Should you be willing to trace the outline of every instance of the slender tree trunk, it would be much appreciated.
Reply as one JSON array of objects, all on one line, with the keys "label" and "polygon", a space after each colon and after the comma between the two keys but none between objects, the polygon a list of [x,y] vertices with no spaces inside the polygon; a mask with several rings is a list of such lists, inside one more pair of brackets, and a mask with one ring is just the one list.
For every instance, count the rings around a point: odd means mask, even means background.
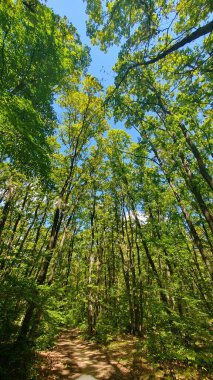
[{"label": "slender tree trunk", "polygon": [[5,202],[2,212],[2,219],[0,221],[0,237],[1,237],[5,224],[7,220],[8,215],[12,204],[13,198],[14,200],[15,193],[13,189],[14,188],[10,188],[10,189],[8,193],[7,200]]},{"label": "slender tree trunk", "polygon": [[17,229],[22,216],[22,214],[25,208],[26,203],[28,198],[30,185],[28,185],[27,190],[25,194],[21,208],[21,211],[19,213],[12,230],[12,233],[9,240],[8,245],[8,250],[10,250],[11,246],[15,236],[16,232]]},{"label": "slender tree trunk", "polygon": [[17,255],[19,255],[23,249],[23,247],[27,239],[29,234],[35,223],[38,215],[38,211],[40,206],[40,203],[39,203],[36,208],[33,219],[26,232],[21,242]]},{"label": "slender tree trunk", "polygon": [[[133,305],[132,301],[131,292],[130,282],[129,273],[128,269],[125,269],[126,266],[124,254],[122,245],[123,245],[124,244],[125,240],[125,236],[123,226],[124,222],[123,220],[123,216],[122,214],[121,227],[122,232],[120,231],[119,226],[119,216],[116,208],[116,227],[118,239],[119,250],[121,259],[123,276],[126,287],[127,296],[129,307],[129,308],[130,328],[131,332],[135,332],[131,330],[134,328],[134,322]],[[122,236],[123,244],[122,243],[121,238],[121,234]]]},{"label": "slender tree trunk", "polygon": [[180,206],[183,214],[188,225],[190,232],[195,244],[197,247],[205,264],[208,269],[207,259],[206,261],[205,251],[201,240],[193,224],[180,196],[176,190],[170,178],[165,170],[164,166],[160,157],[153,144],[151,144],[152,149],[155,154],[155,155],[164,174],[166,178],[168,183],[173,191],[174,195]]},{"label": "slender tree trunk", "polygon": [[93,282],[92,274],[93,275],[94,258],[94,254],[95,234],[95,227],[94,227],[96,211],[96,194],[94,194],[93,197],[93,204],[90,218],[91,226],[91,241],[89,257],[89,266],[88,287],[88,332],[91,337],[94,333],[94,307],[93,292],[92,288]]},{"label": "slender tree trunk", "polygon": [[140,316],[140,322],[139,331],[139,335],[143,336],[143,321],[144,317],[143,304],[143,287],[142,270],[140,252],[140,248],[138,244],[138,227],[136,226],[135,242],[136,246],[137,254],[137,262],[139,278],[139,298]]},{"label": "slender tree trunk", "polygon": [[186,183],[191,191],[194,195],[196,199],[198,205],[203,215],[207,222],[212,233],[213,233],[213,218],[201,194],[198,188],[197,184],[196,179],[190,169],[187,160],[183,157],[181,157],[182,163],[188,178],[188,182],[186,178]]},{"label": "slender tree trunk", "polygon": [[[209,173],[201,154],[195,143],[193,142],[189,132],[183,123],[179,122],[178,125],[183,135],[188,146],[194,157],[195,158],[201,175],[212,191],[213,191],[213,179]],[[173,116],[173,113],[169,110],[167,106],[164,105],[164,101],[161,96],[161,95],[152,83],[148,81],[148,85],[153,92],[156,96],[159,105],[165,116]]]}]

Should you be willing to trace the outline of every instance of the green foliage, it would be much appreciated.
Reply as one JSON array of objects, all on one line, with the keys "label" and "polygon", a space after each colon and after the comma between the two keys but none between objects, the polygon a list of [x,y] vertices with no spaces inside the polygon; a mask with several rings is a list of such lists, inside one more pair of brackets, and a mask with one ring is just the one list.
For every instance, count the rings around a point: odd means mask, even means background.
[{"label": "green foliage", "polygon": [[[74,27],[38,1],[5,0],[0,3],[0,71],[1,75],[0,120],[2,159],[1,169],[0,246],[1,259],[0,304],[0,331],[4,357],[16,346],[16,351],[13,363],[15,368],[18,362],[18,350],[24,353],[25,343],[39,350],[51,347],[62,330],[68,327],[79,327],[88,337],[107,344],[117,333],[129,333],[143,337],[148,353],[153,360],[175,360],[210,368],[210,339],[212,308],[212,210],[211,206],[212,170],[211,112],[209,107],[211,99],[211,35],[193,40],[191,34],[208,24],[209,4],[159,1],[155,2],[120,0],[111,1],[87,0],[87,10],[89,15],[88,34],[106,50],[113,42],[122,44],[115,70],[117,74],[115,84],[106,91],[106,98],[102,87],[96,78],[86,73],[88,49],[82,46]],[[112,114],[128,128],[136,128],[139,138],[136,144],[124,129],[110,129],[107,120]],[[63,111],[59,127],[53,109],[53,103],[55,98]],[[167,53],[168,48],[188,37],[187,43]],[[165,29],[166,19],[169,24]]]},{"label": "green foliage", "polygon": [[62,19],[54,14],[48,7],[36,1],[35,12],[22,1],[3,0],[0,6],[0,67],[1,79],[0,88],[1,92],[0,103],[0,119],[1,155],[3,159],[10,160],[16,167],[32,176],[38,174],[47,176],[50,169],[50,146],[46,137],[54,132],[56,125],[56,117],[53,107],[54,96],[61,91],[64,84],[70,80],[71,75],[76,78],[80,76],[88,61],[88,52],[81,44],[73,26],[68,23],[66,19]]},{"label": "green foliage", "polygon": [[17,271],[14,271],[12,274],[6,275],[3,281],[1,281],[1,285],[0,290],[1,290],[0,311],[0,329],[1,342],[7,342],[8,338],[10,337],[14,338],[18,330],[21,316],[25,309],[26,302],[30,302],[35,296],[35,284],[28,279],[22,278],[17,277]]},{"label": "green foliage", "polygon": [[35,331],[33,333],[34,345],[37,350],[43,350],[52,348],[59,334],[64,329],[71,326],[68,314],[69,312],[67,309],[66,301],[60,300],[63,295],[63,293],[55,286],[48,289],[41,291],[42,295],[43,302],[39,305],[42,313],[42,317],[39,326],[35,327]]},{"label": "green foliage", "polygon": [[115,334],[116,333],[118,333],[118,330],[114,329],[113,328],[111,321],[110,320],[108,324],[106,321],[107,320],[99,320],[96,325],[95,336],[94,335],[95,340],[99,343],[104,344],[108,343],[112,341]]}]

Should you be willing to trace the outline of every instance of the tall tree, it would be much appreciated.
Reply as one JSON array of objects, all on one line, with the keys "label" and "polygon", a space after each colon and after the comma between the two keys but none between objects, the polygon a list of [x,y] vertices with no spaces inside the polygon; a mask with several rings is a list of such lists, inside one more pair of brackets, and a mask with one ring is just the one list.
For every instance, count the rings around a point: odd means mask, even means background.
[{"label": "tall tree", "polygon": [[53,133],[56,127],[56,117],[53,105],[56,94],[60,93],[62,86],[73,77],[79,75],[88,63],[87,49],[82,46],[75,29],[68,21],[54,14],[52,10],[39,2],[26,2],[19,0],[15,2],[11,0],[3,0],[0,5],[0,88],[1,92],[0,103],[1,116],[0,120],[1,146],[1,160],[8,160],[24,172],[33,175],[39,174],[47,177],[50,166],[50,158],[51,146],[46,138]]}]

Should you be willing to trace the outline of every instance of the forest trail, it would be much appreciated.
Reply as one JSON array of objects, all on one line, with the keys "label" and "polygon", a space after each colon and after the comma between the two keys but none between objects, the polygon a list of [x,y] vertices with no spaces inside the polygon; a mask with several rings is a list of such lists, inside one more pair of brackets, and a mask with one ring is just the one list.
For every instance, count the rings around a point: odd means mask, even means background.
[{"label": "forest trail", "polygon": [[[113,350],[106,350],[95,343],[83,340],[79,335],[78,330],[72,330],[62,334],[53,350],[46,352],[41,352],[42,365],[39,372],[42,379],[48,380],[67,379],[92,380],[101,379],[105,380],[122,379],[140,379],[141,377],[133,374],[131,368],[128,364],[128,354],[135,348],[135,343],[132,338],[127,342],[120,342],[121,346],[125,343],[125,348],[123,351],[120,347]],[[153,372],[152,368],[148,366],[144,363],[143,380],[154,378],[151,377]]]},{"label": "forest trail", "polygon": [[195,367],[179,362],[168,362],[152,364],[141,354],[141,343],[138,338],[128,335],[119,337],[105,346],[101,346],[94,342],[83,340],[80,331],[76,329],[64,332],[60,337],[56,345],[52,351],[46,351],[39,354],[40,357],[39,380],[122,380],[209,380],[213,378],[206,370],[200,371]]}]

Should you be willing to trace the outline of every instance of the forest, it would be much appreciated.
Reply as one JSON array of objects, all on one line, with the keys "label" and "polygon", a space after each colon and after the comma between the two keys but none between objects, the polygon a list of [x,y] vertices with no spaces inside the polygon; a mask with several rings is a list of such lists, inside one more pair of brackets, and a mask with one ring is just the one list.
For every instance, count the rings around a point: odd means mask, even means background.
[{"label": "forest", "polygon": [[[92,43],[107,53],[112,46],[118,47],[118,58],[114,68],[114,84],[107,86],[90,73],[91,56],[89,47],[82,43],[78,31],[67,18],[56,15],[44,0],[0,0],[0,11],[0,208],[0,378],[6,380],[77,379],[71,369],[63,375],[39,373],[40,353],[51,352],[62,333],[76,334],[76,338],[107,351],[114,344],[121,358],[125,346],[134,344],[131,368],[126,374],[120,370],[111,375],[81,372],[99,379],[211,379],[213,368],[212,342],[213,312],[213,219],[212,202],[213,188],[212,67],[213,39],[212,2],[207,0],[84,0],[87,16],[87,33]],[[142,358],[155,368],[168,369],[161,374],[143,372]],[[130,133],[133,129],[137,135],[137,143]]]}]

